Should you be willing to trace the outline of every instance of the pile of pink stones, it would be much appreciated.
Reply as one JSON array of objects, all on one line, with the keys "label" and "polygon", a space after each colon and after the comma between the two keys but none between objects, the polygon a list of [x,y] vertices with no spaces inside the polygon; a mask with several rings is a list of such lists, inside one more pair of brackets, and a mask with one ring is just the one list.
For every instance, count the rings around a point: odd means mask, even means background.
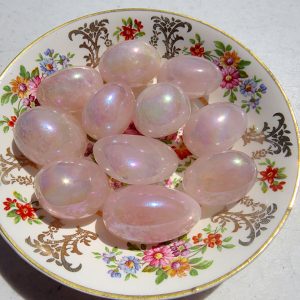
[{"label": "pile of pink stones", "polygon": [[[43,208],[51,214],[59,218],[74,220],[89,217],[101,208],[105,225],[110,232],[123,239],[143,243],[157,243],[173,239],[186,233],[198,222],[201,216],[201,206],[226,205],[237,201],[250,190],[256,179],[256,168],[252,159],[242,152],[229,150],[245,131],[247,124],[245,113],[237,106],[225,102],[210,104],[192,112],[190,103],[195,99],[209,94],[219,87],[222,76],[217,66],[205,59],[191,56],[177,56],[163,63],[157,50],[143,41],[134,40],[120,43],[106,50],[101,58],[98,70],[87,67],[72,67],[59,71],[43,80],[38,89],[38,96],[41,106],[29,110],[20,116],[15,126],[14,133],[15,142],[24,155],[41,167],[35,178],[35,193]],[[183,180],[183,192],[166,188],[160,184],[176,171],[179,161],[174,150],[158,139],[177,132],[182,127],[185,146],[198,158],[186,171]],[[96,140],[93,150],[96,163],[84,157],[88,139],[87,135]],[[107,175],[129,185],[116,191],[110,190]],[[141,135],[122,134],[132,121]]]}]

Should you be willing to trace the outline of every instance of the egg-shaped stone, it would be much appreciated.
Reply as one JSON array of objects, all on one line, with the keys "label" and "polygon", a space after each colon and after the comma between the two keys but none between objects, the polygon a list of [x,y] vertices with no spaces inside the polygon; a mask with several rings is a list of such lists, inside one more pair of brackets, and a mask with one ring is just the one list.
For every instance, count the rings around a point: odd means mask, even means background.
[{"label": "egg-shaped stone", "polygon": [[120,83],[108,83],[103,86],[87,103],[84,108],[82,114],[82,125],[87,134],[97,140],[105,136],[113,135],[122,133],[127,129],[133,118],[133,114],[135,109],[135,99],[132,90],[127,85]]},{"label": "egg-shaped stone", "polygon": [[158,74],[160,66],[160,56],[157,50],[149,44],[140,40],[127,40],[119,43],[107,49],[101,57],[99,67],[103,79],[107,82],[123,82],[127,84],[131,87],[138,87],[146,84]]},{"label": "egg-shaped stone", "polygon": [[160,84],[155,84],[148,87],[138,96],[136,106],[136,111],[134,119],[134,123],[137,129],[144,135],[156,138],[163,137],[174,133],[187,122],[191,114],[191,107],[189,98],[185,95],[181,89],[172,83],[158,83]]},{"label": "egg-shaped stone", "polygon": [[72,67],[60,70],[50,76],[44,78],[38,88],[37,97],[42,106],[57,108],[66,112],[75,113],[82,110],[87,101],[96,93],[103,84],[103,82],[100,73],[96,70],[90,67]]},{"label": "egg-shaped stone", "polygon": [[256,181],[257,173],[256,166],[252,158],[243,152],[231,150],[222,153],[216,154],[210,157],[196,160],[185,172],[183,180],[183,187],[186,192],[202,205],[209,206],[214,206],[225,205],[236,202],[248,193]]},{"label": "egg-shaped stone", "polygon": [[199,220],[201,216],[201,211],[200,207],[196,201],[186,194],[176,190],[171,190],[163,186],[151,185],[133,185],[119,190],[110,195],[103,208],[103,220],[108,231],[122,239],[136,242],[149,244],[158,243],[171,240],[187,233]]},{"label": "egg-shaped stone", "polygon": [[210,104],[200,109],[197,112],[193,113],[183,130],[183,139],[185,144],[190,151],[198,157],[207,156],[227,150],[232,147],[237,140],[243,135],[247,127],[247,117],[245,112],[239,107],[231,103],[220,102],[222,103],[219,103]]},{"label": "egg-shaped stone", "polygon": [[94,156],[97,162],[105,171],[110,176],[122,182],[130,184],[150,184],[162,181],[170,176],[176,169],[178,165],[178,159],[174,151],[168,146],[162,142],[148,137],[124,134],[122,135],[118,135],[105,137],[96,142],[93,148]]},{"label": "egg-shaped stone", "polygon": [[74,159],[76,160],[59,161],[48,165],[39,171],[35,178],[35,192],[41,206],[53,216],[64,219],[78,219],[88,217],[92,215],[102,208],[104,202],[108,197],[110,190],[107,177],[100,167],[92,161],[85,159]]},{"label": "egg-shaped stone", "polygon": [[209,94],[219,87],[222,79],[222,74],[218,67],[214,64],[208,60],[200,57],[194,56],[179,55],[179,56],[174,57],[164,63],[160,70],[158,77],[158,82],[171,82],[179,86],[188,96],[193,98]]},{"label": "egg-shaped stone", "polygon": [[20,115],[15,125],[14,131],[14,140],[19,149],[26,157],[39,165],[43,165],[66,158],[71,159],[83,157],[87,144],[87,140],[86,135],[79,124],[76,119],[69,115],[47,107],[35,107]]}]

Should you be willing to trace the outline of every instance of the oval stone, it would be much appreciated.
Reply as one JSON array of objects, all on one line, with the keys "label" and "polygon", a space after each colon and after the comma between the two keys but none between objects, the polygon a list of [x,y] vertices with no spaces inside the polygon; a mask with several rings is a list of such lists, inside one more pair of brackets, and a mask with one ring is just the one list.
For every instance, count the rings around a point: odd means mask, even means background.
[{"label": "oval stone", "polygon": [[158,82],[170,82],[175,84],[179,86],[188,96],[193,98],[201,96],[208,95],[212,92],[219,87],[222,79],[222,74],[218,67],[214,64],[206,59],[195,56],[180,55],[175,57],[174,57],[164,63],[160,70],[158,77]]},{"label": "oval stone", "polygon": [[60,109],[66,112],[74,113],[82,110],[87,101],[96,93],[103,84],[103,82],[100,73],[95,69],[88,67],[71,67],[55,72],[54,74],[43,79],[38,88],[37,97],[41,105]]},{"label": "oval stone", "polygon": [[110,136],[103,138],[96,142],[93,148],[94,156],[97,162],[105,171],[110,176],[122,182],[130,184],[149,184],[159,182],[169,177],[176,169],[178,165],[178,159],[175,153],[172,149],[162,142],[148,137],[124,134],[120,135]]},{"label": "oval stone", "polygon": [[138,96],[136,106],[136,111],[134,119],[134,123],[137,129],[144,135],[156,138],[163,137],[174,133],[187,122],[191,114],[191,107],[189,99],[180,88],[170,83],[159,83],[148,87]]},{"label": "oval stone", "polygon": [[245,112],[239,107],[230,103],[221,102],[221,103],[210,104],[200,109],[197,112],[193,113],[183,130],[183,140],[188,149],[194,154],[200,157],[207,156],[227,150],[232,147],[237,140],[243,135],[247,127],[247,117]]},{"label": "oval stone", "polygon": [[108,196],[110,190],[107,177],[98,165],[91,161],[86,159],[78,159],[71,161],[61,161],[52,163],[39,171],[35,178],[35,193],[42,207],[52,215],[59,218],[66,219],[78,219],[90,216],[97,212],[102,207],[104,202]]},{"label": "oval stone", "polygon": [[104,223],[108,231],[122,239],[135,242],[150,244],[164,242],[178,237],[187,233],[199,220],[201,216],[201,209],[197,202],[187,195],[179,191],[168,189],[162,186],[152,185],[138,185],[123,188],[112,194],[105,203],[103,211],[103,217]]},{"label": "oval stone", "polygon": [[128,40],[117,44],[107,49],[101,57],[99,67],[103,79],[107,82],[122,82],[127,84],[131,87],[138,87],[146,84],[158,74],[160,66],[160,56],[157,50],[149,44],[140,40]]},{"label": "oval stone", "polygon": [[28,110],[19,117],[15,125],[14,131],[14,139],[19,149],[26,157],[39,165],[44,165],[55,161],[62,160],[66,158],[71,160],[75,158],[83,157],[87,144],[87,138],[85,133],[80,126],[76,119],[69,115],[47,107],[35,107],[35,108]]},{"label": "oval stone", "polygon": [[207,159],[198,159],[187,169],[184,175],[183,182],[184,190],[202,205],[211,206],[225,205],[236,202],[248,193],[256,181],[257,172],[255,162],[247,155],[239,151],[232,150],[217,154]]},{"label": "oval stone", "polygon": [[131,89],[126,85],[119,83],[108,83],[103,86],[87,103],[82,113],[82,121],[83,127],[89,136],[97,140],[102,137],[122,133],[127,129],[132,120],[135,107],[134,95]]}]

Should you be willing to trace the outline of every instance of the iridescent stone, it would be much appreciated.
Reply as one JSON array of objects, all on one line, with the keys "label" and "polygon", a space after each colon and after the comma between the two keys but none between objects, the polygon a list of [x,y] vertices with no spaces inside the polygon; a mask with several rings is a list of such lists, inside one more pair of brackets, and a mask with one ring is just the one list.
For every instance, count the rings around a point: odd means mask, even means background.
[{"label": "iridescent stone", "polygon": [[187,122],[191,114],[191,107],[189,99],[182,91],[180,88],[170,83],[161,83],[152,85],[147,88],[138,96],[137,101],[136,111],[134,119],[134,123],[137,129],[144,135],[156,138],[163,137],[174,133]]},{"label": "iridescent stone", "polygon": [[38,88],[37,97],[42,106],[46,106],[60,109],[61,110],[72,113],[82,110],[87,101],[96,93],[103,84],[103,82],[100,73],[95,69],[88,67],[70,67],[56,72],[52,75],[44,78]]},{"label": "iridescent stone", "polygon": [[84,108],[82,115],[82,121],[83,127],[89,136],[90,136],[97,140],[105,136],[123,133],[128,127],[132,120],[135,107],[134,95],[128,86],[120,83],[107,83],[89,100]]},{"label": "iridescent stone", "polygon": [[236,202],[248,193],[256,181],[257,172],[255,162],[247,155],[239,151],[230,150],[222,153],[216,154],[207,159],[204,158],[196,160],[185,172],[183,180],[183,184],[184,190],[202,205],[211,206],[225,205]]},{"label": "iridescent stone", "polygon": [[122,82],[127,84],[131,87],[137,87],[146,84],[158,74],[160,66],[160,56],[158,52],[154,47],[143,41],[139,40],[128,40],[117,44],[107,49],[101,57],[99,67],[103,79],[107,82]]},{"label": "iridescent stone", "polygon": [[179,55],[179,56],[174,57],[164,63],[160,70],[158,77],[158,82],[170,82],[175,84],[179,86],[188,96],[193,98],[209,94],[219,87],[222,79],[222,74],[218,67],[214,64],[208,60],[200,57],[194,56]]},{"label": "iridescent stone", "polygon": [[178,165],[178,158],[173,150],[161,141],[147,137],[135,135],[124,134],[120,135],[110,136],[103,138],[96,142],[93,148],[94,156],[98,164],[112,177],[122,182],[130,184],[149,184],[159,182],[169,177],[176,169]]},{"label": "iridescent stone", "polygon": [[183,137],[184,142],[188,149],[194,154],[200,157],[207,156],[227,150],[232,147],[235,142],[243,135],[247,127],[247,117],[245,112],[240,108],[234,104],[222,102],[223,103],[218,103],[210,104],[202,108],[197,112],[194,112],[184,128]]},{"label": "iridescent stone", "polygon": [[103,206],[103,204],[109,194],[110,190],[107,177],[100,167],[92,161],[85,159],[78,159],[70,161],[63,161],[55,162],[41,169],[35,178],[35,192],[41,206],[53,216],[64,219],[75,219],[84,218],[92,215]]},{"label": "iridescent stone", "polygon": [[25,112],[19,117],[15,125],[14,131],[14,139],[21,152],[28,158],[39,165],[44,165],[56,161],[66,159],[73,159],[83,157],[87,144],[87,140],[86,135],[75,118],[67,114],[55,110],[51,108],[43,107],[36,107]]},{"label": "iridescent stone", "polygon": [[103,210],[103,218],[106,228],[113,234],[125,240],[148,244],[164,242],[178,237],[187,233],[199,220],[201,216],[201,211],[200,207],[196,201],[186,194],[175,190],[171,190],[161,186],[153,185],[138,185],[123,188],[116,192],[111,194],[105,203]]}]

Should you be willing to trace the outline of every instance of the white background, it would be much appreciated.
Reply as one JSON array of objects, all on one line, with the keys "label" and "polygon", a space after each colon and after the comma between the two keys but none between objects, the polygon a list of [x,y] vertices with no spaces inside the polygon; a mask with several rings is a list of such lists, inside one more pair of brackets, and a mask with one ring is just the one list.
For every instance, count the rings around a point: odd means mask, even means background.
[{"label": "white background", "polygon": [[[77,17],[102,10],[131,7],[139,7],[164,9],[192,16],[218,27],[236,38],[249,48],[269,67],[281,84],[291,102],[296,114],[296,119],[300,122],[300,1],[289,0],[285,1],[264,0],[256,1],[243,1],[235,0],[217,1],[187,0],[183,1],[175,0],[126,1],[76,0],[0,0],[0,72],[27,44],[55,26]],[[217,287],[198,295],[184,298],[191,300],[205,299],[209,300],[228,299],[232,300],[239,299],[247,300],[258,299],[271,300],[276,299],[300,299],[300,240],[299,201],[297,201],[287,222],[279,234],[263,254],[258,257],[254,262],[239,273]],[[51,300],[49,299],[95,300],[99,298],[82,294],[53,281],[32,268],[14,253],[0,236],[0,299],[6,300],[10,299]]]}]

